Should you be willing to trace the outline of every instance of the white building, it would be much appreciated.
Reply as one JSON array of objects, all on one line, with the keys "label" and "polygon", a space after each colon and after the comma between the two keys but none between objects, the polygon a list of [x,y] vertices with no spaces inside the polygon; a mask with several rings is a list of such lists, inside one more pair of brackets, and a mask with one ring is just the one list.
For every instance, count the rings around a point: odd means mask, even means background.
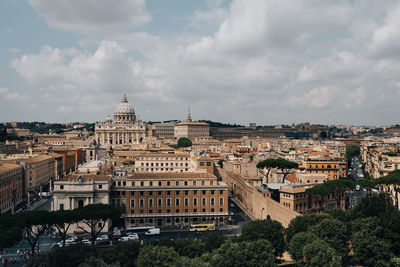
[{"label": "white building", "polygon": [[124,95],[120,104],[116,107],[113,120],[108,116],[105,122],[100,122],[96,123],[95,128],[95,134],[97,142],[102,146],[113,145],[111,146],[122,145],[137,144],[141,142],[147,135],[147,131],[146,124],[136,117],[134,110],[131,104],[129,104],[125,95]]}]

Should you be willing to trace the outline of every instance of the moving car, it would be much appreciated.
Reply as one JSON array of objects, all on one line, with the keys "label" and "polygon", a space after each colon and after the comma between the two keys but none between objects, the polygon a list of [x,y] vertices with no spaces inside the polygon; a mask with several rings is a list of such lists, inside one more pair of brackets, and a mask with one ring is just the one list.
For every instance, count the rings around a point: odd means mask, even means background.
[{"label": "moving car", "polygon": [[145,234],[146,235],[159,235],[160,233],[160,228],[151,228],[153,229],[149,229]]}]

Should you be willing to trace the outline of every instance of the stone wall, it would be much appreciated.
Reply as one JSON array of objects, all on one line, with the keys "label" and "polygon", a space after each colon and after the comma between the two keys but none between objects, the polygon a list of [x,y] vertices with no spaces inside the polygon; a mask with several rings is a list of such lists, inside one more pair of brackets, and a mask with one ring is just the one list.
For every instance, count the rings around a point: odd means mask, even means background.
[{"label": "stone wall", "polygon": [[263,192],[246,182],[245,178],[231,172],[226,171],[218,167],[217,170],[217,175],[226,183],[233,194],[236,198],[240,205],[252,219],[263,219],[270,218],[279,221],[285,227],[287,227],[291,220],[297,216],[302,215],[295,211],[282,205],[271,198],[268,192]]}]

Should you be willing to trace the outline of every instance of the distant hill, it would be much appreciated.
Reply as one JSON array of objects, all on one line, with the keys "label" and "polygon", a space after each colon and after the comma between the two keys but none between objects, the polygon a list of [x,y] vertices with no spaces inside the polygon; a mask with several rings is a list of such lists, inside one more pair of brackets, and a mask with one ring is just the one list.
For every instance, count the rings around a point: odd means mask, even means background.
[{"label": "distant hill", "polygon": [[220,128],[237,127],[244,127],[241,125],[236,124],[224,123],[216,122],[208,120],[200,120],[200,122],[205,122],[209,124],[211,126],[209,127],[216,128]]}]

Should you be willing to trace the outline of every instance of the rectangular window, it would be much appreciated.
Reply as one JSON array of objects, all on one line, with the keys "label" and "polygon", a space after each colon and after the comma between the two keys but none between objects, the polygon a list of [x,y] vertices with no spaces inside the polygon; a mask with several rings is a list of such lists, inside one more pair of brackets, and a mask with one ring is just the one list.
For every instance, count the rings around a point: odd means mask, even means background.
[{"label": "rectangular window", "polygon": [[101,184],[97,187],[100,189],[102,189],[102,185]]},{"label": "rectangular window", "polygon": [[131,208],[134,208],[135,204],[135,199],[131,199]]},{"label": "rectangular window", "polygon": [[64,204],[60,204],[60,210],[64,210]]},{"label": "rectangular window", "polygon": [[171,200],[172,199],[168,198],[166,200],[166,204],[169,208],[171,205]]},{"label": "rectangular window", "polygon": [[175,206],[179,206],[180,204],[180,200],[181,199],[177,198],[174,200],[176,201]]},{"label": "rectangular window", "polygon": [[205,206],[206,204],[206,198],[202,198],[202,205]]},{"label": "rectangular window", "polygon": [[215,198],[210,198],[210,205],[213,206],[215,205]]},{"label": "rectangular window", "polygon": [[160,180],[158,183],[158,186],[161,186],[162,184],[162,182]]},{"label": "rectangular window", "polygon": [[139,205],[140,203],[140,207],[144,207],[144,199],[140,199],[139,201],[140,201]]},{"label": "rectangular window", "polygon": [[170,182],[168,180],[167,182],[167,186],[170,186]]},{"label": "rectangular window", "polygon": [[219,205],[222,206],[223,206],[224,202],[224,198],[220,197],[219,200]]},{"label": "rectangular window", "polygon": [[193,205],[196,206],[197,206],[197,198],[193,198]]},{"label": "rectangular window", "polygon": [[161,207],[162,205],[162,198],[158,198],[158,204],[157,202],[158,207]]},{"label": "rectangular window", "polygon": [[179,186],[179,181],[176,181],[176,186]]},{"label": "rectangular window", "polygon": [[184,200],[184,205],[187,206],[189,205],[189,200],[190,199],[186,198]]},{"label": "rectangular window", "polygon": [[64,185],[60,185],[60,190],[63,190],[64,189]]},{"label": "rectangular window", "polygon": [[151,197],[149,200],[149,207],[153,207],[153,200]]}]

